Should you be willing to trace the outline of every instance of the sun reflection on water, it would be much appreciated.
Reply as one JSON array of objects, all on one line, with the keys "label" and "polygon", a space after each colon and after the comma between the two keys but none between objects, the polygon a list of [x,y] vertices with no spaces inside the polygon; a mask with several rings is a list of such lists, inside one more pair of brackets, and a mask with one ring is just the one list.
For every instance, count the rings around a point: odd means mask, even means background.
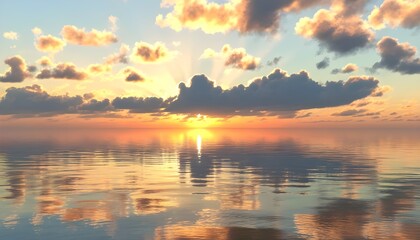
[{"label": "sun reflection on water", "polygon": [[201,135],[197,135],[196,144],[197,142],[197,154],[199,159],[201,159],[202,142],[202,138]]}]

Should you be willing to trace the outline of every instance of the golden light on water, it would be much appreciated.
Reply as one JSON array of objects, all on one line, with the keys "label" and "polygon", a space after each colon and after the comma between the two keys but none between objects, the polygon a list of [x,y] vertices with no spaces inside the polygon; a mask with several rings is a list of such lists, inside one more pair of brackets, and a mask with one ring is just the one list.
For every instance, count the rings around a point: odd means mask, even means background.
[{"label": "golden light on water", "polygon": [[197,152],[198,158],[201,158],[202,140],[202,139],[201,135],[197,135],[196,144],[197,142]]}]

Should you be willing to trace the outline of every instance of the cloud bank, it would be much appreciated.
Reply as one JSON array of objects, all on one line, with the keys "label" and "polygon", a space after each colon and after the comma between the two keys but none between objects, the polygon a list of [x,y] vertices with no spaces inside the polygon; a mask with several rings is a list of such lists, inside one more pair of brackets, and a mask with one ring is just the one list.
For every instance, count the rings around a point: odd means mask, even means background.
[{"label": "cloud bank", "polygon": [[169,103],[166,111],[174,113],[198,113],[212,115],[260,115],[264,112],[296,111],[306,109],[331,107],[349,104],[353,101],[367,97],[374,93],[377,90],[379,81],[371,77],[350,77],[347,81],[329,82],[323,85],[313,81],[305,71],[295,74],[289,75],[283,71],[278,69],[269,75],[255,80],[248,86],[241,85],[225,90],[220,87],[215,87],[213,82],[203,75],[194,76],[191,81],[191,86],[187,87],[183,82],[179,86],[180,91],[176,99]]},{"label": "cloud bank", "polygon": [[132,113],[204,114],[208,115],[224,117],[241,116],[282,115],[306,109],[334,107],[349,104],[357,100],[372,96],[381,96],[377,80],[371,77],[351,77],[345,81],[328,81],[324,84],[320,84],[311,79],[306,71],[289,75],[281,69],[277,69],[267,76],[256,79],[248,86],[240,85],[227,89],[217,86],[204,75],[197,75],[192,78],[189,86],[182,82],[179,86],[179,92],[177,96],[165,99],[157,97],[118,97],[110,101],[94,99],[92,94],[84,94],[89,97],[76,96],[71,98],[67,95],[61,96],[51,96],[36,85],[29,87],[7,89],[6,95],[0,100],[1,114],[39,114],[48,113],[52,114],[73,113],[86,113],[86,111],[105,112],[127,110]]}]

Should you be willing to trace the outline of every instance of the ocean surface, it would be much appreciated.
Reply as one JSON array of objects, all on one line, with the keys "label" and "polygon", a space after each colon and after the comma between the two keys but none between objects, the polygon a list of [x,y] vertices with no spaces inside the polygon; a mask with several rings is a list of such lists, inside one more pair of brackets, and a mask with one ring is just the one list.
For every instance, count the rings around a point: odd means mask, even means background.
[{"label": "ocean surface", "polygon": [[420,130],[180,130],[2,130],[0,134],[0,240],[54,240],[75,239],[79,240],[128,239],[172,240],[203,239],[219,240],[248,239],[420,239]]}]

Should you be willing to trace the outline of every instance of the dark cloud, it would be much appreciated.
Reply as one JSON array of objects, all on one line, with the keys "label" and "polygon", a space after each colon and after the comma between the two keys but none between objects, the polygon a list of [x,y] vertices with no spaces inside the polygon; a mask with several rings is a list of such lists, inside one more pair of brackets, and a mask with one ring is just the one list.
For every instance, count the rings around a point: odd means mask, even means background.
[{"label": "dark cloud", "polygon": [[416,57],[416,48],[408,43],[399,43],[397,39],[389,37],[383,37],[377,44],[377,50],[381,57],[381,60],[373,65],[372,70],[383,68],[396,72],[403,74],[416,74],[420,73],[420,58]]},{"label": "dark cloud", "polygon": [[352,116],[361,114],[367,112],[367,109],[349,109],[351,110],[347,110],[340,112],[331,114],[333,115],[331,116]]},{"label": "dark cloud", "polygon": [[84,99],[87,100],[93,99],[95,95],[92,93],[85,93],[83,96]]},{"label": "dark cloud", "polygon": [[294,2],[291,0],[282,1],[274,0],[266,0],[262,2],[261,0],[243,0],[241,4],[242,14],[239,19],[238,24],[238,28],[240,32],[269,32],[271,33],[276,32],[279,26],[280,18],[280,13],[283,8],[290,6]]},{"label": "dark cloud", "polygon": [[139,73],[134,69],[132,68],[125,68],[122,73],[126,75],[125,80],[129,82],[141,82],[145,81],[145,78]]},{"label": "dark cloud", "polygon": [[34,85],[21,88],[12,87],[6,90],[6,94],[0,100],[0,115],[38,116],[50,116],[60,114],[95,114],[99,117],[106,116],[103,114],[114,114],[119,110],[129,110],[134,113],[155,113],[160,111],[164,103],[163,99],[154,97],[146,98],[138,98],[134,97],[122,98],[117,97],[112,102],[108,99],[99,100],[95,99],[93,93],[88,93],[81,96],[77,95],[72,97],[67,95],[52,96],[45,91],[38,85]]},{"label": "dark cloud", "polygon": [[295,118],[299,119],[300,118],[307,118],[313,115],[311,114],[313,113],[309,112],[307,113],[295,116]]},{"label": "dark cloud", "polygon": [[33,65],[31,65],[27,67],[27,71],[31,73],[33,73],[37,71],[37,67]]},{"label": "dark cloud", "polygon": [[82,112],[94,113],[97,112],[106,112],[112,110],[113,110],[113,108],[110,103],[110,101],[109,99],[105,99],[101,101],[95,99],[91,99],[90,101],[78,107],[78,110]]},{"label": "dark cloud", "polygon": [[141,98],[137,97],[117,97],[111,101],[107,99],[101,100],[95,99],[93,94],[89,93],[82,96],[71,97],[67,95],[51,96],[37,85],[21,88],[10,88],[6,90],[6,94],[0,101],[0,114],[13,115],[36,114],[99,114],[116,112],[120,110],[128,110],[132,113],[192,114],[201,114],[226,117],[237,116],[263,116],[296,117],[301,118],[310,116],[309,114],[297,115],[297,111],[307,109],[332,107],[350,104],[354,101],[370,96],[376,95],[380,88],[377,80],[371,77],[351,77],[346,81],[328,81],[324,84],[320,84],[311,79],[305,71],[295,74],[289,75],[285,72],[278,69],[269,75],[255,80],[248,86],[240,85],[225,90],[217,86],[204,75],[197,75],[192,78],[190,88],[184,82],[179,85],[180,92],[177,96],[165,99],[154,97]]},{"label": "dark cloud", "polygon": [[283,57],[279,56],[274,58],[273,59],[268,61],[267,64],[269,66],[277,66],[280,61],[282,58]]},{"label": "dark cloud", "polygon": [[159,42],[157,42],[153,45],[148,43],[142,42],[136,42],[134,50],[133,48],[132,59],[135,61],[141,63],[152,63],[164,61],[168,59],[173,53],[169,52],[169,51],[163,43]]},{"label": "dark cloud", "polygon": [[6,95],[1,98],[0,103],[0,114],[6,115],[15,114],[32,114],[55,113],[63,113],[74,112],[79,105],[83,103],[83,100],[81,96],[70,97],[66,95],[60,96],[50,96],[47,92],[43,91],[39,85],[34,85],[21,88],[17,88],[13,87],[6,90]]},{"label": "dark cloud", "polygon": [[58,79],[83,80],[86,79],[89,75],[82,70],[78,70],[76,66],[70,63],[61,63],[54,67],[52,70],[48,69],[43,69],[36,77],[36,78],[41,79],[49,79],[51,78]]},{"label": "dark cloud", "polygon": [[10,68],[5,74],[0,76],[0,82],[21,82],[25,80],[25,78],[29,77],[31,76],[27,68],[25,61],[22,57],[18,56],[14,56],[5,60],[4,63],[10,66]]},{"label": "dark cloud", "polygon": [[163,106],[164,102],[162,98],[152,97],[145,98],[131,97],[126,97],[122,98],[118,97],[112,101],[112,105],[116,108],[114,109],[129,110],[133,113],[150,113],[159,112]]},{"label": "dark cloud", "polygon": [[169,27],[180,32],[183,28],[194,29],[200,29],[207,33],[225,32],[234,30],[243,33],[276,33],[279,27],[282,14],[289,12],[297,12],[315,5],[324,4],[332,0],[314,0],[310,1],[306,0],[244,0],[240,1],[232,0],[226,2],[222,4],[213,2],[209,3],[205,0],[191,0],[187,1],[166,1],[164,6],[173,6],[173,11],[165,16],[159,14],[156,19],[156,24],[162,27]]},{"label": "dark cloud", "polygon": [[329,51],[339,54],[349,54],[361,49],[367,47],[374,38],[374,34],[363,20],[358,15],[346,16],[342,15],[341,13],[322,9],[317,12],[312,19],[307,17],[300,19],[295,28],[296,32],[304,37],[317,39],[322,47],[324,47]]},{"label": "dark cloud", "polygon": [[191,81],[191,86],[187,87],[183,82],[179,86],[180,91],[176,99],[169,103],[165,111],[176,113],[198,113],[212,115],[250,115],[248,114],[258,115],[262,112],[295,111],[306,109],[330,107],[344,105],[371,95],[378,87],[378,81],[371,77],[351,77],[347,81],[327,82],[324,86],[310,79],[307,73],[303,71],[299,73],[288,76],[286,72],[277,69],[268,76],[255,80],[247,87],[240,85],[224,91],[221,87],[215,87],[213,82],[203,75],[194,76]]},{"label": "dark cloud", "polygon": [[324,69],[328,67],[330,63],[330,59],[326,57],[327,58],[325,58],[321,61],[316,64],[317,69]]}]

